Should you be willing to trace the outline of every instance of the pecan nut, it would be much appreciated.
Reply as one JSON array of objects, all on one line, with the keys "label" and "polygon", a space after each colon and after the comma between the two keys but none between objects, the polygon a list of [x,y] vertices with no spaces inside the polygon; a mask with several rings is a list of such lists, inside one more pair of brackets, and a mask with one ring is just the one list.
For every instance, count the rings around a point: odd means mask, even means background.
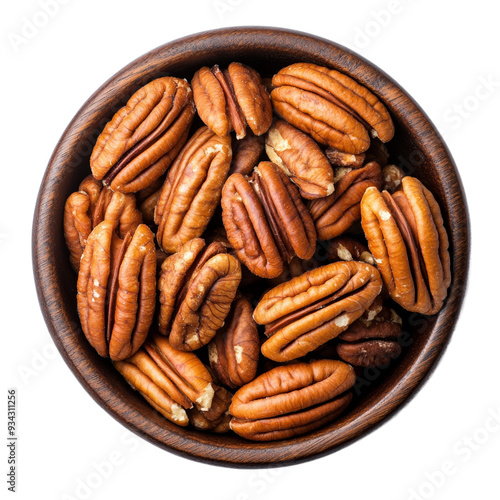
[{"label": "pecan nut", "polygon": [[256,136],[252,134],[247,134],[244,139],[238,140],[233,148],[234,152],[229,173],[230,176],[234,173],[239,173],[243,175],[249,175],[257,164],[264,150],[264,136]]},{"label": "pecan nut", "polygon": [[184,147],[168,172],[155,208],[155,222],[158,226],[157,240],[161,248],[168,253],[174,253],[186,242],[201,235],[206,228],[221,198],[221,192],[229,170],[231,159],[231,139],[229,135],[218,137],[208,128],[203,126],[195,133]]},{"label": "pecan nut", "polygon": [[266,326],[265,333],[269,338],[262,344],[261,351],[264,356],[279,362],[295,359],[304,355],[337,336],[362,315],[365,310],[370,306],[382,289],[382,280],[376,268],[368,264],[352,261],[341,261],[314,269],[275,287],[264,295],[254,311],[254,318],[257,323]]},{"label": "pecan nut", "polygon": [[338,336],[339,341],[336,348],[339,357],[344,361],[354,366],[369,367],[378,367],[385,366],[390,360],[398,357],[401,353],[401,346],[397,340],[401,334],[402,320],[392,308],[381,304],[380,308],[366,312],[346,330]]},{"label": "pecan nut", "polygon": [[231,388],[237,388],[254,379],[257,371],[260,347],[260,342],[256,324],[252,317],[253,309],[250,302],[240,293],[233,303],[230,313],[226,319],[224,326],[218,331],[208,346],[209,361],[211,367],[217,375],[217,379],[224,385]]},{"label": "pecan nut", "polygon": [[310,363],[301,363],[279,366],[261,375],[235,393],[229,410],[233,417],[230,422],[231,429],[244,438],[261,441],[284,439],[302,434],[313,430],[335,420],[345,410],[352,398],[351,388],[356,380],[353,368],[349,365],[340,361],[330,360],[317,360]]},{"label": "pecan nut", "polygon": [[79,191],[71,194],[66,201],[64,215],[64,232],[67,245],[70,252],[70,260],[74,269],[78,272],[80,265],[80,260],[88,238],[92,230],[103,220],[108,220],[116,223],[117,235],[123,238],[127,232],[133,233],[142,220],[141,212],[136,207],[136,201],[134,195],[114,192],[107,188],[103,188],[102,183],[89,175],[79,186]]},{"label": "pecan nut", "polygon": [[254,170],[253,174],[249,179],[239,174],[230,175],[224,187],[222,198],[222,216],[228,239],[241,261],[255,274],[264,278],[275,278],[283,272],[283,262],[290,262],[294,254],[303,259],[312,258],[316,243],[316,233],[313,222],[296,188],[289,179],[277,166],[270,162],[261,162]]},{"label": "pecan nut", "polygon": [[321,143],[347,153],[360,154],[370,147],[370,134],[384,142],[390,141],[394,134],[394,125],[386,108],[373,93],[346,75],[335,70],[307,63],[296,63],[280,70],[273,78],[272,83],[275,88],[270,94],[275,111],[287,121]]},{"label": "pecan nut", "polygon": [[333,166],[339,167],[358,168],[362,166],[365,162],[366,154],[364,153],[357,154],[347,153],[343,152],[331,147],[330,147],[325,150],[325,154],[328,159]]},{"label": "pecan nut", "polygon": [[108,123],[98,138],[90,159],[90,165],[93,175],[114,190],[126,193],[135,192],[145,188],[161,176],[167,169],[186,140],[195,112],[191,89],[187,81],[173,77],[164,77],[152,81],[134,93],[125,106],[118,111]]},{"label": "pecan nut", "polygon": [[194,99],[199,116],[204,123],[219,136],[224,136],[235,130],[237,139],[245,138],[247,124],[252,131],[257,136],[264,134],[270,126],[272,121],[272,108],[270,98],[261,81],[260,75],[253,69],[240,63],[235,62],[230,64],[227,70],[221,70],[217,64],[211,68],[203,67],[195,73],[191,82]]},{"label": "pecan nut", "polygon": [[290,178],[298,188],[302,197],[308,199],[322,198],[332,194],[334,190],[333,171],[330,163],[317,144],[308,136],[286,122],[277,119],[266,135],[266,151],[270,160],[281,168]]},{"label": "pecan nut", "polygon": [[362,243],[355,239],[348,236],[339,236],[326,242],[326,253],[328,258],[331,262],[340,261],[338,260],[348,261],[352,260],[364,262],[376,266],[375,260],[367,247]]},{"label": "pecan nut", "polygon": [[146,341],[142,348],[133,355],[127,359],[113,362],[115,367],[135,390],[139,391],[149,404],[168,419],[179,425],[186,426],[189,422],[186,410],[194,408],[202,412],[208,412],[212,406],[214,395],[214,388],[212,378],[209,372],[197,356],[192,353],[178,351],[171,346],[166,338],[155,335]]},{"label": "pecan nut", "polygon": [[329,240],[345,232],[355,221],[359,220],[361,215],[360,203],[366,189],[371,186],[381,187],[381,170],[377,162],[370,162],[361,168],[353,169],[342,169],[342,176],[336,180],[334,193],[328,197],[311,201],[308,207],[315,224],[319,240]]},{"label": "pecan nut", "polygon": [[183,245],[178,252],[166,258],[162,265],[158,286],[160,297],[159,329],[161,334],[168,335],[172,345],[179,350],[188,351],[197,349],[208,343],[222,326],[229,312],[241,279],[241,267],[238,260],[227,252],[226,246],[217,241],[205,247],[205,241],[197,237]]},{"label": "pecan nut", "polygon": [[431,192],[416,178],[408,176],[402,179],[402,188],[391,195],[388,191],[381,192],[375,187],[368,188],[361,202],[361,215],[362,225],[370,248],[388,291],[393,300],[409,311],[430,315],[437,313],[443,305],[451,279],[450,269],[449,242],[439,206]]},{"label": "pecan nut", "polygon": [[230,430],[229,424],[232,416],[229,413],[229,409],[232,399],[232,395],[226,388],[219,386],[215,386],[215,391],[211,406],[207,411],[200,410],[195,406],[187,411],[189,421],[196,429],[204,431],[211,431],[217,433],[224,433]]},{"label": "pecan nut", "polygon": [[383,182],[382,189],[393,193],[399,189],[401,185],[402,180],[405,175],[404,171],[399,167],[395,165],[391,164],[385,166],[382,170],[382,174]]},{"label": "pecan nut", "polygon": [[105,220],[96,227],[89,236],[81,261],[77,284],[77,305],[83,331],[90,344],[104,357],[108,356],[113,360],[121,360],[130,356],[138,350],[145,340],[152,322],[155,308],[156,284],[156,259],[153,233],[143,224],[139,225],[133,235],[128,232],[123,240],[116,235],[115,222]]}]

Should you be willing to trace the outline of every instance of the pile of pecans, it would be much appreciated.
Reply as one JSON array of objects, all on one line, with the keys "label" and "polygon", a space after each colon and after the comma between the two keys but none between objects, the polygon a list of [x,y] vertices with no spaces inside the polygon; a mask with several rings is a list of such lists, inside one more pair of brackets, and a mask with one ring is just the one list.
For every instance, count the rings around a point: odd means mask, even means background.
[{"label": "pile of pecans", "polygon": [[308,63],[296,63],[282,69],[265,83],[253,68],[234,62],[227,69],[203,67],[195,73],[190,83],[177,77],[157,78],[138,90],[104,127],[91,154],[89,175],[65,203],[64,230],[71,263],[77,274],[77,304],[84,335],[100,356],[109,357],[114,366],[154,409],[176,424],[214,432],[234,432],[247,439],[264,441],[284,439],[309,432],[335,420],[350,405],[359,369],[389,365],[401,354],[402,320],[394,307],[431,316],[441,309],[451,281],[448,239],[439,207],[431,192],[419,181],[388,162],[387,144],[396,131],[387,108],[375,95],[342,72]]}]

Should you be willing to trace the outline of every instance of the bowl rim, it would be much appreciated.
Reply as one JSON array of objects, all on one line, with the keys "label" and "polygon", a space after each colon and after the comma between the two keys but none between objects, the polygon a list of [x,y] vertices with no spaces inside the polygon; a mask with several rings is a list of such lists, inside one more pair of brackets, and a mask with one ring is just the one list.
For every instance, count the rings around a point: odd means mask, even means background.
[{"label": "bowl rim", "polygon": [[[294,464],[323,456],[338,450],[364,436],[389,420],[412,399],[436,367],[449,341],[456,324],[466,289],[470,250],[470,225],[465,195],[458,171],[445,143],[431,121],[407,92],[377,66],[340,44],[305,32],[275,27],[243,26],[204,31],[168,42],[139,57],[120,70],[96,90],[76,113],[59,140],[50,159],[41,183],[34,214],[32,234],[32,261],[39,303],[50,334],[68,366],[93,399],[113,417],[134,433],[165,450],[184,457],[210,464],[235,467],[262,467]],[[110,394],[105,378],[94,372],[82,350],[75,347],[67,333],[74,327],[70,318],[49,292],[55,285],[54,279],[57,263],[50,250],[50,236],[53,226],[62,223],[54,220],[54,202],[51,196],[52,190],[58,185],[70,143],[75,145],[75,134],[79,128],[98,108],[99,101],[117,91],[123,83],[129,84],[146,60],[150,64],[169,57],[175,57],[200,48],[205,40],[218,47],[225,47],[229,44],[246,44],[264,46],[271,42],[282,50],[291,50],[306,43],[332,62],[331,66],[346,72],[365,85],[370,81],[369,87],[388,104],[403,122],[419,128],[420,146],[433,160],[441,181],[447,180],[444,195],[448,206],[458,211],[459,218],[451,217],[453,278],[445,305],[438,315],[429,339],[404,377],[366,412],[356,418],[344,420],[341,435],[327,427],[298,438],[267,443],[226,443],[221,446],[209,435],[196,434],[192,439],[183,432],[163,427],[144,419],[134,406],[117,394]]]}]

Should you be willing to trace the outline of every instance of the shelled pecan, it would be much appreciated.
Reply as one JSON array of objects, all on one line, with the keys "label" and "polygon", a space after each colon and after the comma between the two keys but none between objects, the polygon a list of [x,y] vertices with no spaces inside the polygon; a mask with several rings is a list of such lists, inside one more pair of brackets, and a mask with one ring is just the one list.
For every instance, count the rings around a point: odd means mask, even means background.
[{"label": "shelled pecan", "polygon": [[166,258],[162,265],[158,286],[160,293],[159,332],[169,336],[170,343],[177,349],[188,351],[198,349],[209,342],[223,325],[241,280],[241,268],[237,259],[228,253],[226,248],[221,242],[214,242],[206,247],[204,240],[197,238],[186,243],[174,254]]},{"label": "shelled pecan", "polygon": [[256,136],[264,134],[272,123],[272,108],[269,96],[261,81],[260,75],[252,68],[237,62],[232,62],[226,70],[221,70],[217,64],[211,68],[203,67],[196,72],[191,82],[195,102],[198,113],[202,121],[219,136],[224,136],[234,130],[238,139],[245,138],[247,125]]},{"label": "shelled pecan", "polygon": [[70,252],[70,260],[74,269],[78,272],[80,265],[80,260],[88,238],[92,230],[103,220],[109,220],[117,223],[116,228],[118,234],[122,239],[126,233],[133,232],[142,221],[142,215],[136,207],[136,202],[134,196],[113,192],[109,188],[103,187],[101,182],[96,180],[92,176],[88,176],[80,185],[78,191],[70,195],[66,201],[64,213],[64,232],[66,243]]},{"label": "shelled pecan", "polygon": [[308,63],[296,63],[280,70],[273,78],[272,83],[275,88],[270,94],[275,111],[288,122],[311,136],[316,141],[347,153],[360,154],[370,147],[370,136],[377,137],[383,142],[389,141],[394,136],[394,126],[391,118],[383,103],[371,92],[348,76],[335,70]]},{"label": "shelled pecan", "polygon": [[355,383],[355,374],[351,366],[342,362],[333,360],[317,360],[310,363],[301,363],[279,366],[261,375],[235,393],[229,410],[233,417],[230,422],[231,429],[239,435],[251,440],[266,441],[289,438],[311,431],[332,421],[345,411],[352,398],[352,394],[349,390]]},{"label": "shelled pecan", "polygon": [[255,378],[257,370],[260,348],[260,341],[257,326],[252,316],[253,309],[250,303],[243,295],[239,294],[235,300],[223,326],[208,345],[209,362],[211,367],[217,375],[217,379],[224,385],[231,388],[239,387]]},{"label": "shelled pecan", "polygon": [[281,120],[276,120],[266,135],[266,152],[270,160],[281,168],[290,178],[298,188],[302,197],[308,199],[322,198],[332,194],[334,190],[333,173],[330,163],[317,144],[308,136],[286,122]]},{"label": "shelled pecan", "polygon": [[232,400],[232,395],[226,388],[219,386],[214,386],[215,390],[211,406],[208,410],[204,411],[195,406],[187,411],[189,421],[196,429],[204,431],[211,431],[217,433],[224,433],[230,430],[229,424],[231,419],[229,412],[229,407]]},{"label": "shelled pecan", "polygon": [[385,366],[390,360],[398,357],[401,353],[401,346],[397,339],[401,335],[402,321],[398,314],[391,308],[385,305],[378,310],[372,311],[367,316],[366,312],[346,330],[338,336],[337,353],[342,360],[354,366],[369,367],[378,367]]},{"label": "shelled pecan", "polygon": [[264,137],[251,134],[247,134],[242,140],[235,140],[233,148],[234,152],[231,163],[229,174],[238,173],[245,175],[249,175],[258,163],[261,156],[264,151]]},{"label": "shelled pecan", "polygon": [[147,187],[165,172],[186,140],[195,111],[191,88],[186,80],[173,77],[163,77],[152,81],[134,93],[125,106],[120,109],[106,126],[98,138],[90,159],[90,167],[95,178],[110,186],[113,190],[128,193],[135,192]]},{"label": "shelled pecan", "polygon": [[207,127],[203,126],[197,130],[179,154],[166,176],[155,210],[155,222],[158,226],[157,235],[157,240],[161,248],[169,253],[174,253],[186,242],[201,235],[208,225],[221,197],[221,192],[229,170],[231,159],[231,139],[229,135],[221,137],[217,136]]},{"label": "shelled pecan", "polygon": [[360,203],[366,189],[371,186],[380,187],[382,182],[380,166],[375,162],[371,162],[360,168],[352,169],[342,169],[335,181],[335,190],[333,194],[325,198],[310,201],[308,207],[314,221],[319,240],[329,240],[345,232],[361,216]]},{"label": "shelled pecan", "polygon": [[254,318],[257,323],[266,326],[265,334],[269,337],[261,347],[262,354],[271,359],[282,362],[298,358],[304,355],[337,336],[362,315],[365,310],[370,306],[382,289],[382,280],[376,268],[368,264],[352,261],[341,261],[317,268],[278,286],[267,292],[260,301],[254,311]]},{"label": "shelled pecan", "polygon": [[362,225],[370,248],[388,291],[393,300],[409,311],[430,315],[437,313],[441,309],[451,281],[450,260],[448,249],[448,238],[439,206],[431,192],[417,179],[407,175],[402,180],[402,188],[391,195],[388,191],[381,192],[375,187],[368,188],[365,193],[361,202]]},{"label": "shelled pecan", "polygon": [[277,166],[270,162],[261,162],[254,170],[253,175],[249,178],[236,173],[229,177],[223,189],[222,202],[222,217],[227,236],[239,259],[255,274],[261,277],[270,278],[279,276],[283,270],[283,262],[289,262],[294,255],[306,259],[313,255],[316,242],[316,233],[313,222],[295,187],[284,173]]},{"label": "shelled pecan", "polygon": [[333,262],[341,260],[346,261],[354,260],[358,261],[365,262],[371,265],[375,265],[375,261],[367,246],[366,245],[351,237],[347,236],[339,236],[327,242],[326,245],[325,251],[329,260]]},{"label": "shelled pecan", "polygon": [[123,240],[116,235],[115,222],[105,220],[98,225],[89,236],[81,261],[77,285],[77,299],[78,311],[83,331],[90,344],[104,357],[108,356],[113,360],[123,360],[137,351],[145,340],[152,322],[155,308],[156,286],[156,259],[153,234],[148,227],[143,224],[139,225],[133,234],[127,233]]},{"label": "shelled pecan", "polygon": [[207,369],[195,354],[179,351],[173,348],[165,337],[154,335],[148,339],[140,350],[127,359],[114,362],[114,366],[134,389],[140,392],[150,405],[171,421],[179,425],[186,426],[189,422],[186,410],[194,408],[201,412],[210,412],[214,398],[214,387],[211,375]]}]

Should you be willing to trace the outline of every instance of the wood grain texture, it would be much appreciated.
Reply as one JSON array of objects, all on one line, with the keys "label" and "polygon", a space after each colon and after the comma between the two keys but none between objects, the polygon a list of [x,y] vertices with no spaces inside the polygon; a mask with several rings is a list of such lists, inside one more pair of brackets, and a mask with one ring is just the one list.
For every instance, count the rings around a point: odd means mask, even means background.
[{"label": "wood grain texture", "polygon": [[[242,467],[276,466],[310,460],[338,450],[365,435],[390,418],[414,396],[435,367],[447,344],[457,321],[467,282],[470,228],[465,197],[459,176],[449,152],[435,128],[417,104],[384,72],[351,51],[330,41],[299,32],[270,28],[247,27],[223,29],[194,35],[164,45],[135,60],[100,87],[79,110],[59,141],[47,168],[39,192],[33,225],[33,266],[40,305],[50,333],[67,364],[95,401],[125,426],[145,439],[173,453],[196,460],[219,465]],[[433,192],[442,208],[446,226],[450,236],[453,279],[445,306],[435,317],[425,319],[416,314],[405,318],[413,339],[398,363],[381,373],[376,385],[368,381],[356,403],[340,420],[322,429],[295,439],[266,443],[251,443],[235,436],[205,434],[188,428],[180,428],[168,422],[127,385],[106,359],[100,358],[84,339],[79,323],[76,305],[76,277],[70,265],[62,228],[64,201],[89,172],[88,161],[95,141],[105,124],[138,88],[155,78],[168,75],[190,78],[199,67],[217,63],[223,66],[233,61],[250,64],[263,75],[270,76],[282,67],[293,62],[306,61],[331,67],[348,74],[370,89],[388,106],[396,126],[396,137],[390,144],[391,153],[407,166],[407,173],[417,176]]]}]

